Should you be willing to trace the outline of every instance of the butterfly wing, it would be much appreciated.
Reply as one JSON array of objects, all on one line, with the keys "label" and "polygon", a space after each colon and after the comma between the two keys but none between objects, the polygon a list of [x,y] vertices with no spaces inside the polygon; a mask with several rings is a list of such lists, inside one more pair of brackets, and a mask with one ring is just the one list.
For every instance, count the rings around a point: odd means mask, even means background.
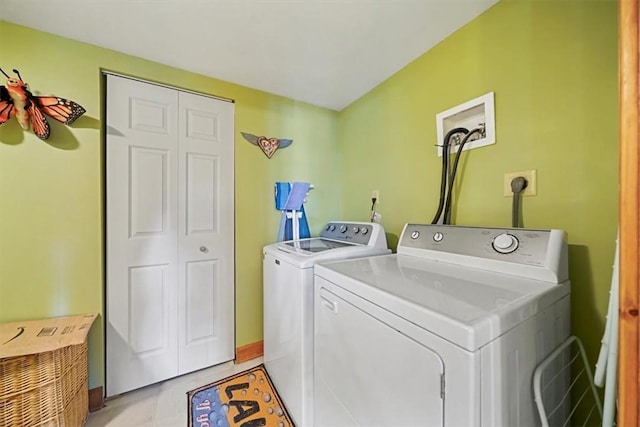
[{"label": "butterfly wing", "polygon": [[87,111],[84,108],[75,102],[62,98],[53,96],[34,96],[30,99],[44,114],[48,115],[54,119],[68,125],[74,122],[79,117]]},{"label": "butterfly wing", "polygon": [[5,86],[0,86],[0,124],[2,124],[9,120],[14,114],[14,107],[13,102]]},{"label": "butterfly wing", "polygon": [[38,107],[35,103],[31,102],[27,108],[32,128],[34,132],[40,139],[45,140],[49,137],[50,133],[50,128],[48,123],[45,117]]}]

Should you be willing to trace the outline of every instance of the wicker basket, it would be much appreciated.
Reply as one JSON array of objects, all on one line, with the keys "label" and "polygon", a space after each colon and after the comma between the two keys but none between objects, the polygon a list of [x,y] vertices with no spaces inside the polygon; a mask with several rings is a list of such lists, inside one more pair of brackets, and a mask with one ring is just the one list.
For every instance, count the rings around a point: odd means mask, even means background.
[{"label": "wicker basket", "polygon": [[84,425],[88,415],[88,388],[87,345],[86,340],[84,344],[66,346],[55,350],[41,353],[0,359],[0,427],[60,426],[77,427]]}]

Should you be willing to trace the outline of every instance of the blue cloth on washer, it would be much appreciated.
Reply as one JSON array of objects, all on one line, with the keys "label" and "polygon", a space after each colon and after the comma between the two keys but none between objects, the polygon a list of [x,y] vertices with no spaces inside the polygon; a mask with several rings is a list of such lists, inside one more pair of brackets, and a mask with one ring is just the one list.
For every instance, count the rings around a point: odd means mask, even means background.
[{"label": "blue cloth on washer", "polygon": [[[277,241],[283,241],[296,239],[309,238],[310,234],[309,226],[303,204],[310,187],[310,183],[302,182],[296,182],[292,183],[284,182],[276,182],[275,187],[275,201],[276,209],[281,210],[282,214],[277,239]],[[293,230],[293,221],[298,221],[298,227],[299,235],[294,237]]]},{"label": "blue cloth on washer", "polygon": [[299,211],[302,210],[302,205],[305,199],[310,187],[310,183],[302,182],[294,182],[285,204],[285,210],[295,210]]}]

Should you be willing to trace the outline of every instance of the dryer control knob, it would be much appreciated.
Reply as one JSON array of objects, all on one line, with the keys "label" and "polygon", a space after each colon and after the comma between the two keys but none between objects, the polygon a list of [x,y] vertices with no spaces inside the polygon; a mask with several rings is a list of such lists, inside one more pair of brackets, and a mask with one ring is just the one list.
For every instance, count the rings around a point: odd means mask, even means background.
[{"label": "dryer control knob", "polygon": [[356,234],[359,233],[360,230],[359,227],[355,226],[353,227],[352,228],[352,232]]},{"label": "dryer control knob", "polygon": [[369,231],[366,227],[362,227],[361,229],[361,233],[364,235],[368,234],[368,230]]},{"label": "dryer control knob", "polygon": [[500,253],[505,254],[511,253],[517,249],[519,245],[518,239],[514,236],[507,233],[503,233],[494,238],[492,245],[495,250]]},{"label": "dryer control knob", "polygon": [[348,227],[345,225],[341,225],[339,229],[339,230],[341,233],[345,233],[347,231]]}]

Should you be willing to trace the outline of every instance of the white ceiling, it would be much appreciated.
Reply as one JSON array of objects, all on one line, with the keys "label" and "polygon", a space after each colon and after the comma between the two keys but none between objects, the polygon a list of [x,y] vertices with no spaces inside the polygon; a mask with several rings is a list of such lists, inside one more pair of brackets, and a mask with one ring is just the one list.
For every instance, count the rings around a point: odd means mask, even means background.
[{"label": "white ceiling", "polygon": [[7,21],[242,85],[335,110],[341,110],[491,6],[499,0],[0,0],[0,19]]}]

